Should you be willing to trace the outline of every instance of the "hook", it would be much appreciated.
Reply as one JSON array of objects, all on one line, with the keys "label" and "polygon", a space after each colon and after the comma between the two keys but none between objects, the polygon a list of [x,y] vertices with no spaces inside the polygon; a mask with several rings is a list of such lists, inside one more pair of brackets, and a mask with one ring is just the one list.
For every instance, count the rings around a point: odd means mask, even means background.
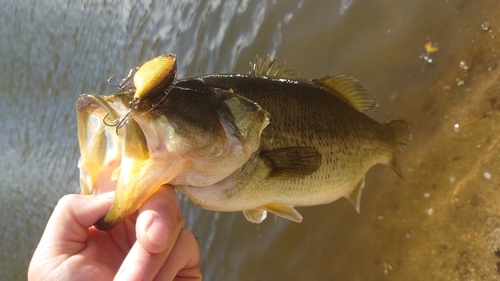
[{"label": "hook", "polygon": [[118,136],[118,130],[125,125],[128,115],[134,110],[130,108],[129,109],[125,114],[125,115],[120,118],[116,120],[111,123],[109,123],[105,120],[109,118],[109,114],[106,114],[102,120],[105,125],[111,127],[116,127],[116,133]]},{"label": "hook", "polygon": [[109,118],[109,113],[105,115],[103,119],[103,123],[107,126],[112,127],[116,127],[116,133],[118,136],[118,130],[122,127],[124,126],[127,121],[128,116],[132,113],[131,112],[137,109],[140,101],[138,98],[131,100],[129,103],[129,108],[125,115],[116,120],[111,123],[109,123],[105,120]]},{"label": "hook", "polygon": [[124,78],[122,79],[120,83],[116,84],[112,84],[111,81],[116,75],[112,75],[111,77],[107,79],[108,84],[113,87],[116,87],[120,89],[123,89],[129,85],[132,81],[132,79],[139,68],[140,67],[136,67],[131,69],[130,68],[128,75]]},{"label": "hook", "polygon": [[115,126],[118,124],[119,119],[114,121],[112,122],[114,123],[109,123],[105,120],[108,119],[109,115],[109,113],[105,115],[103,119],[103,122],[105,125],[110,127]]}]

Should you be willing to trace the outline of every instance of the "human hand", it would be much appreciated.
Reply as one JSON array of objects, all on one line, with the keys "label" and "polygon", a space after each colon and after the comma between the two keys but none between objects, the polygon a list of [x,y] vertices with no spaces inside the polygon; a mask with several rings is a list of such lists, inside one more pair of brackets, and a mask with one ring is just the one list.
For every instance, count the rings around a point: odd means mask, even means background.
[{"label": "human hand", "polygon": [[184,220],[180,214],[176,195],[172,186],[162,186],[159,191],[150,197],[135,214],[124,220],[112,230],[104,232],[98,230],[92,225],[105,215],[114,202],[114,192],[94,196],[82,195],[66,195],[57,204],[31,261],[28,272],[28,280],[113,280],[188,280],[193,281],[202,279],[198,265],[199,257],[199,248],[196,240],[191,232],[182,228]]}]

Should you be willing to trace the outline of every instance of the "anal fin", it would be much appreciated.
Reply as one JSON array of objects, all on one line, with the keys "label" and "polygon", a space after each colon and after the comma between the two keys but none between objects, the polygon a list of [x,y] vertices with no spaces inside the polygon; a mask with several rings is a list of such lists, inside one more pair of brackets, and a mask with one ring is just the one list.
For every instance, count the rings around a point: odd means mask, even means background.
[{"label": "anal fin", "polygon": [[276,215],[290,220],[296,222],[301,222],[303,217],[302,216],[299,212],[294,209],[292,205],[273,204],[269,204],[262,207],[265,210]]},{"label": "anal fin", "polygon": [[365,177],[363,177],[359,183],[350,191],[348,195],[346,195],[346,198],[351,202],[358,213],[360,212],[360,203],[362,191],[363,187],[364,189],[365,181]]},{"label": "anal fin", "polygon": [[267,211],[260,209],[250,209],[252,210],[247,210],[243,211],[243,213],[246,219],[250,222],[255,223],[257,224],[262,222],[267,216]]}]

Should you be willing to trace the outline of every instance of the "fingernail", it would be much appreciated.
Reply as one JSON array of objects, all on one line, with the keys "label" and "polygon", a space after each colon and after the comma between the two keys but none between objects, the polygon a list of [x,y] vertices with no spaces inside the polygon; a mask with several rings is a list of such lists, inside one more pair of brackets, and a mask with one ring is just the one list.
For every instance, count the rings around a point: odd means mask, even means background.
[{"label": "fingernail", "polygon": [[168,232],[168,228],[164,221],[160,218],[153,215],[154,218],[148,230],[147,231],[147,236],[151,243],[156,246],[163,247],[167,245],[168,243],[169,234]]}]

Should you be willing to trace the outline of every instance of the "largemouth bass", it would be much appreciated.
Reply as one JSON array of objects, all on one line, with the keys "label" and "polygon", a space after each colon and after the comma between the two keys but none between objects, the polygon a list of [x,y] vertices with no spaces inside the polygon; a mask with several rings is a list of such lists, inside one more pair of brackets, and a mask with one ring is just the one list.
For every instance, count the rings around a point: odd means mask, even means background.
[{"label": "largemouth bass", "polygon": [[[268,57],[264,60],[256,59],[249,74],[209,75],[176,80],[168,73],[169,82],[151,92],[137,96],[141,89],[129,88],[108,96],[83,94],[77,102],[79,129],[81,185],[83,195],[116,189],[116,199],[109,213],[96,224],[99,229],[108,230],[132,213],[163,184],[170,184],[186,196],[198,207],[215,211],[242,211],[247,220],[258,224],[265,219],[268,212],[299,223],[303,218],[293,207],[325,204],[346,196],[358,212],[366,172],[377,163],[389,166],[401,176],[397,158],[409,143],[411,135],[407,123],[401,120],[380,124],[361,112],[377,107],[377,101],[358,80],[345,76],[328,76],[307,81]],[[176,72],[170,61],[167,72]]]}]

